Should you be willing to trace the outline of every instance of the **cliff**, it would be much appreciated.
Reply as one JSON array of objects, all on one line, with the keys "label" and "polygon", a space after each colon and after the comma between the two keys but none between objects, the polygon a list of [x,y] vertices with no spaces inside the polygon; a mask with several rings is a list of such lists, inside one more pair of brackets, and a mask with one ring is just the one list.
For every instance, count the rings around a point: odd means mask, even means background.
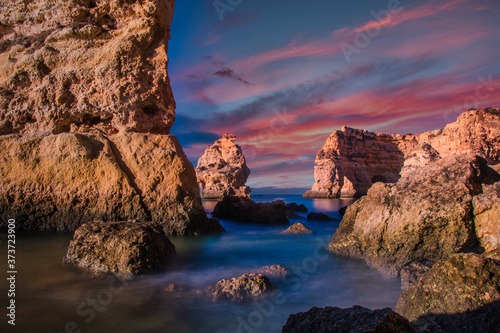
[{"label": "cliff", "polygon": [[414,135],[410,134],[405,135],[376,133],[346,127],[332,133],[316,156],[316,165],[314,169],[315,182],[311,190],[305,193],[303,197],[317,198],[359,197],[366,194],[371,185],[376,182],[395,183],[401,175],[409,172],[452,154],[471,154],[484,157],[491,164],[500,163],[500,109],[489,108],[484,110],[472,110],[465,112],[458,117],[457,121],[447,125],[444,129],[432,131]]},{"label": "cliff", "polygon": [[214,142],[214,144],[208,147],[200,158],[196,170],[197,178],[201,188],[202,197],[208,199],[215,199],[222,198],[227,195],[232,195],[250,197],[250,188],[244,185],[250,173],[250,169],[247,166],[241,147],[234,143],[236,136],[229,134],[225,134],[222,138]]},{"label": "cliff", "polygon": [[2,1],[0,56],[0,148],[4,152],[0,158],[0,215],[4,224],[8,219],[16,219],[18,229],[74,230],[81,224],[97,219],[105,221],[138,220],[159,222],[168,234],[199,234],[222,229],[217,222],[208,220],[202,206],[194,169],[174,136],[168,135],[175,118],[175,106],[167,71],[167,47],[175,1],[150,0],[136,1],[103,0],[37,1]]}]

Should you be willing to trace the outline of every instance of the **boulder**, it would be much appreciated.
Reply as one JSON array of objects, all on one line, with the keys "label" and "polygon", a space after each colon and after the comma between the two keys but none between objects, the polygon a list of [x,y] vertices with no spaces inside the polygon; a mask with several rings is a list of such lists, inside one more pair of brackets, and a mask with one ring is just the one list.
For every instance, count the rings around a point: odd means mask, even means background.
[{"label": "boulder", "polygon": [[291,271],[285,266],[277,264],[278,265],[268,265],[260,267],[257,271],[257,272],[266,276],[270,278],[284,278],[291,274]]},{"label": "boulder", "polygon": [[482,193],[484,184],[493,183],[499,175],[494,176],[485,159],[476,156],[464,155],[450,155],[413,173],[403,176],[396,185],[377,183],[369,190],[368,195],[360,199],[349,207],[338,229],[333,236],[328,248],[335,254],[362,258],[388,276],[397,276],[402,268],[410,262],[421,259],[435,261],[449,258],[456,253],[471,250],[477,243],[474,221],[473,197]]},{"label": "boulder", "polygon": [[401,279],[401,287],[402,291],[406,290],[411,284],[418,280],[421,275],[429,271],[433,267],[434,262],[427,260],[415,260],[403,267],[400,273]]},{"label": "boulder", "polygon": [[215,217],[219,218],[230,219],[241,222],[258,224],[277,225],[287,225],[289,222],[286,212],[286,207],[284,201],[278,200],[268,203],[257,203],[250,199],[245,197],[227,196],[220,201],[216,205],[212,214]]},{"label": "boulder", "polygon": [[305,193],[304,197],[319,198],[359,197],[365,195],[370,187],[377,182],[394,183],[400,178],[400,174],[408,174],[428,164],[453,154],[469,154],[481,156],[487,160],[489,164],[498,164],[500,160],[500,109],[489,108],[482,110],[472,109],[461,114],[455,122],[449,124],[443,129],[412,135],[389,134],[369,132],[364,130],[345,127],[332,133],[316,156],[316,165],[314,169],[315,182],[311,190]]},{"label": "boulder", "polygon": [[409,286],[407,290],[402,293],[396,307],[397,311],[410,320],[418,324],[427,322],[436,323],[445,332],[496,332],[500,326],[500,262],[475,254],[457,254],[447,260],[438,262],[416,282]]},{"label": "boulder", "polygon": [[330,221],[337,220],[323,213],[318,213],[312,212],[307,215],[307,219],[310,220]]},{"label": "boulder", "polygon": [[236,138],[233,134],[225,134],[222,138],[214,142],[214,144],[208,147],[198,161],[196,169],[197,178],[201,188],[202,197],[206,199],[220,199],[225,196],[230,195],[250,197],[250,188],[245,184],[251,170],[247,167],[244,155],[240,146],[233,143]]},{"label": "boulder", "polygon": [[122,276],[129,276],[142,274],[162,268],[176,252],[174,246],[165,235],[161,226],[155,223],[131,221],[123,222],[107,222],[97,221],[84,224],[75,231],[73,238],[69,245],[67,253],[62,262],[96,274],[113,273]]},{"label": "boulder", "polygon": [[281,232],[284,234],[294,234],[299,235],[310,234],[314,234],[314,231],[311,230],[307,227],[301,223],[295,223],[285,230]]},{"label": "boulder", "polygon": [[244,275],[230,279],[221,279],[216,285],[209,287],[209,292],[215,300],[232,300],[242,302],[250,300],[264,295],[273,289],[269,280],[265,275],[257,273],[246,273]]},{"label": "boulder", "polygon": [[335,333],[339,332],[352,333],[375,332],[416,333],[409,321],[389,308],[377,310],[372,310],[359,306],[352,306],[354,307],[343,309],[336,307],[329,307],[321,308],[313,307],[309,311],[290,315],[285,325],[283,326],[282,333]]},{"label": "boulder", "polygon": [[296,212],[308,212],[308,208],[303,204],[298,204],[294,202],[286,204],[287,211],[288,210]]}]

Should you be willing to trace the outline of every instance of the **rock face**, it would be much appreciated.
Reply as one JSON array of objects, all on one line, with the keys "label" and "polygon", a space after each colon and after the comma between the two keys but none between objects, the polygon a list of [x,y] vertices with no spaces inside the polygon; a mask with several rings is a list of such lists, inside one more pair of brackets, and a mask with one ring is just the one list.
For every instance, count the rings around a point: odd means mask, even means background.
[{"label": "rock face", "polygon": [[86,223],[76,230],[63,262],[98,274],[103,273],[113,273],[124,276],[136,275],[157,269],[166,264],[171,256],[175,254],[175,247],[165,235],[160,225],[154,223],[133,221],[123,222],[107,222],[98,221],[91,223]]},{"label": "rock face", "polygon": [[341,332],[350,333],[373,332],[387,332],[416,333],[416,331],[411,325],[409,321],[389,308],[377,310],[372,310],[359,306],[355,306],[351,308],[343,309],[336,307],[329,307],[321,308],[313,307],[307,312],[290,315],[285,325],[283,326],[282,333],[326,333]]},{"label": "rock face", "polygon": [[241,302],[264,295],[272,290],[271,284],[266,276],[258,273],[248,273],[241,276],[230,279],[224,279],[220,281],[214,286],[209,287],[209,291],[215,299],[220,300],[227,299]]},{"label": "rock face", "polygon": [[175,137],[168,134],[175,119],[175,104],[170,87],[167,69],[168,59],[166,55],[174,4],[174,0],[116,1],[35,0],[31,1],[3,1],[0,49],[0,148],[4,152],[0,158],[0,226],[9,218],[16,218],[19,229],[60,230],[74,230],[81,224],[95,220],[116,221],[133,219],[160,222],[168,234],[198,234],[223,230],[217,221],[209,221],[202,207],[195,171]]},{"label": "rock face", "polygon": [[475,223],[477,236],[480,241],[482,247],[487,251],[491,251],[500,247],[500,181],[492,185],[483,185],[483,194],[475,196],[473,201],[475,218]]},{"label": "rock face", "polygon": [[500,163],[500,109],[489,108],[484,110],[470,110],[460,115],[456,122],[449,124],[443,129],[415,135],[406,135],[375,133],[344,127],[340,130],[332,133],[316,156],[316,165],[314,170],[315,182],[311,190],[305,193],[303,197],[316,198],[358,197],[366,194],[369,188],[376,182],[395,183],[399,178],[401,174],[411,173],[415,169],[453,154],[472,154],[484,157],[490,165]]},{"label": "rock face", "polygon": [[295,223],[285,230],[281,232],[285,234],[296,234],[300,235],[307,234],[314,234],[314,231],[311,230],[307,227],[301,223]]},{"label": "rock face", "polygon": [[[363,258],[387,276],[397,276],[405,265],[415,260],[424,259],[434,261],[447,259],[455,253],[468,251],[478,243],[476,236],[474,197],[483,194],[483,186],[488,191],[488,185],[500,180],[500,176],[492,169],[488,167],[486,160],[480,157],[467,155],[451,155],[423,168],[418,172],[405,175],[394,185],[377,183],[370,189],[367,195],[349,206],[339,227],[329,245],[329,250],[336,254]],[[479,230],[494,230],[498,220],[491,220],[483,226],[479,225]],[[489,202],[488,198],[482,198],[480,202]],[[492,238],[485,237],[487,243]]]},{"label": "rock face", "polygon": [[208,147],[200,158],[196,170],[197,177],[200,184],[203,198],[210,199],[220,199],[227,195],[250,197],[250,188],[244,185],[250,173],[250,169],[247,166],[241,147],[234,143],[236,136],[229,134],[225,134],[222,138],[214,142],[214,144]]},{"label": "rock face", "polygon": [[446,332],[496,332],[500,326],[500,262],[474,254],[458,254],[446,261],[442,261],[437,263],[415,283],[402,293],[396,307],[397,311],[412,321],[428,321],[436,323]]},{"label": "rock face", "polygon": [[168,134],[175,119],[175,105],[167,72],[168,59],[167,51],[174,8],[174,1],[147,0],[141,1],[35,0],[31,1],[2,1],[0,40],[0,134],[21,133],[38,133],[87,132],[93,129],[109,134],[124,131],[161,134]]},{"label": "rock face", "polygon": [[216,205],[212,214],[214,217],[228,219],[232,219],[241,222],[257,224],[278,225],[285,225],[289,224],[286,207],[284,201],[278,200],[268,203],[257,203],[247,197],[227,196],[220,201]]},{"label": "rock face", "polygon": [[403,267],[400,273],[401,279],[401,287],[402,291],[406,290],[409,286],[420,278],[420,276],[427,272],[431,269],[434,264],[434,262],[427,260],[416,260]]}]

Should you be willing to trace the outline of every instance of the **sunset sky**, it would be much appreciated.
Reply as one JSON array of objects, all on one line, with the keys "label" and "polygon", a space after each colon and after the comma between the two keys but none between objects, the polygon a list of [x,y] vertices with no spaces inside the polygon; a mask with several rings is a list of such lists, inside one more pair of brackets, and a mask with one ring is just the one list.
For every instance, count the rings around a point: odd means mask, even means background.
[{"label": "sunset sky", "polygon": [[314,184],[313,171],[315,155],[331,132],[345,125],[375,131],[395,133],[414,133],[441,128],[462,112],[472,107],[500,107],[500,0],[409,1],[379,0],[336,1],[326,0],[296,0],[276,1],[250,0],[190,1],[177,1],[169,46],[169,71],[177,107],[177,119],[171,133],[177,136],[194,166],[206,147],[226,132],[236,134],[237,143],[242,146],[251,174],[247,184],[252,187],[307,188]]}]

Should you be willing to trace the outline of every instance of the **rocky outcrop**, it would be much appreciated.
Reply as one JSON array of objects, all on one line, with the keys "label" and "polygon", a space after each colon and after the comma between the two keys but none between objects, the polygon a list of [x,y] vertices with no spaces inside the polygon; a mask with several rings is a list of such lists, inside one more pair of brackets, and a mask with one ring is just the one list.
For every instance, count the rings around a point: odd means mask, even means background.
[{"label": "rocky outcrop", "polygon": [[250,169],[247,166],[241,147],[234,143],[236,136],[229,134],[225,134],[222,138],[214,142],[214,144],[208,147],[200,158],[197,165],[196,170],[197,177],[201,187],[202,197],[206,199],[220,199],[227,195],[250,197],[250,188],[244,185],[250,173]]},{"label": "rocky outcrop", "polygon": [[97,274],[112,273],[123,276],[130,276],[148,272],[160,268],[165,265],[175,252],[175,247],[165,235],[160,225],[154,223],[133,221],[123,222],[107,222],[98,221],[87,223],[78,228],[75,232],[63,262]]},{"label": "rocky outcrop", "polygon": [[311,230],[307,227],[301,223],[295,223],[285,230],[281,232],[284,234],[295,234],[299,235],[310,234],[314,234],[314,231]]},{"label": "rocky outcrop", "polygon": [[287,211],[288,210],[295,212],[308,212],[308,208],[303,204],[298,204],[294,202],[286,204]]},{"label": "rocky outcrop", "polygon": [[13,135],[0,137],[0,149],[4,152],[0,158],[0,213],[1,217],[17,218],[19,229],[72,231],[84,223],[95,220],[114,221],[133,219],[145,221],[152,220],[161,224],[168,234],[196,234],[221,231],[222,227],[215,221],[209,221],[202,207],[194,171],[175,136],[132,133],[119,134],[109,137],[99,134],[62,133],[64,134],[43,136],[35,135]]},{"label": "rocky outcrop", "polygon": [[307,312],[290,315],[285,325],[283,326],[282,333],[322,333],[341,332],[350,333],[373,332],[388,332],[411,333],[416,333],[416,331],[411,325],[409,321],[389,308],[377,310],[372,310],[359,306],[343,309],[336,307],[329,307],[321,308],[313,307]]},{"label": "rocky outcrop", "polygon": [[[449,258],[455,253],[468,251],[477,245],[475,221],[474,197],[482,194],[487,195],[483,188],[488,189],[488,185],[500,180],[500,175],[487,166],[487,161],[481,157],[466,155],[451,155],[428,166],[415,173],[405,175],[394,185],[378,183],[371,188],[366,196],[349,206],[339,227],[333,236],[328,248],[335,254],[362,258],[388,276],[397,276],[405,265],[415,260],[428,260],[435,261]],[[480,227],[481,230],[492,230],[499,220],[490,220],[491,227]],[[487,202],[486,198],[482,198],[480,202]]]},{"label": "rocky outcrop", "polygon": [[491,164],[498,164],[500,160],[500,109],[489,108],[484,110],[470,110],[460,115],[456,122],[447,125],[444,129],[427,132],[415,135],[409,134],[405,135],[376,133],[346,127],[332,133],[316,156],[316,165],[314,170],[315,182],[311,190],[305,193],[303,197],[317,198],[359,197],[366,194],[369,189],[375,182],[394,183],[399,179],[400,175],[410,173],[418,168],[453,154],[472,154],[484,157]]},{"label": "rocky outcrop", "polygon": [[258,203],[246,197],[226,196],[220,201],[216,205],[212,214],[214,217],[226,219],[230,219],[241,222],[257,224],[276,225],[285,225],[289,224],[286,207],[284,201],[278,200],[272,202]]},{"label": "rocky outcrop", "polygon": [[278,264],[276,265],[268,265],[260,267],[257,271],[259,273],[271,278],[284,278],[290,275],[291,273],[290,269],[289,269],[285,266]]},{"label": "rocky outcrop", "polygon": [[404,316],[418,324],[427,322],[436,323],[445,332],[495,332],[500,326],[500,262],[474,254],[457,254],[448,260],[438,262],[416,282],[400,295],[396,310]]},{"label": "rocky outcrop", "polygon": [[142,1],[47,1],[7,1],[2,4],[0,41],[0,148],[4,152],[0,157],[0,227],[9,218],[17,219],[19,229],[58,230],[74,230],[81,224],[95,220],[116,221],[133,219],[160,222],[168,234],[198,234],[223,230],[218,222],[208,219],[203,209],[194,169],[174,136],[168,135],[175,118],[175,102],[172,95],[167,70],[167,46],[175,1],[146,0]]},{"label": "rocky outcrop", "polygon": [[175,105],[167,72],[168,59],[167,51],[174,8],[174,1],[145,0],[141,1],[36,0],[32,1],[2,1],[0,39],[0,134],[52,133],[97,131],[108,135],[124,131],[161,134],[168,134],[175,119]]},{"label": "rocky outcrop", "polygon": [[223,279],[214,286],[209,287],[209,291],[215,300],[233,300],[241,302],[250,300],[256,297],[262,296],[273,290],[268,278],[264,275],[256,273],[248,273],[241,276],[230,279]]}]

